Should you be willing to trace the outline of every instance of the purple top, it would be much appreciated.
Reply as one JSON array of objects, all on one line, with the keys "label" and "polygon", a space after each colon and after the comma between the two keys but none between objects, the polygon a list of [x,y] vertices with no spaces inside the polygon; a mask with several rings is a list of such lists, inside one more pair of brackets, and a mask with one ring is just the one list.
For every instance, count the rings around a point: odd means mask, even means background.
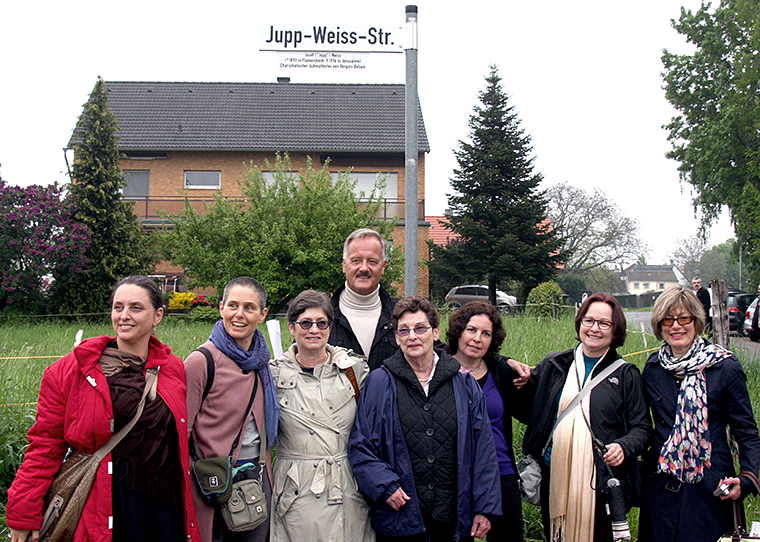
[{"label": "purple top", "polygon": [[502,398],[489,370],[485,377],[478,380],[482,388],[486,398],[486,405],[493,433],[496,452],[501,476],[507,475],[516,474],[514,466],[509,454],[509,448],[507,444],[504,429],[504,407]]}]

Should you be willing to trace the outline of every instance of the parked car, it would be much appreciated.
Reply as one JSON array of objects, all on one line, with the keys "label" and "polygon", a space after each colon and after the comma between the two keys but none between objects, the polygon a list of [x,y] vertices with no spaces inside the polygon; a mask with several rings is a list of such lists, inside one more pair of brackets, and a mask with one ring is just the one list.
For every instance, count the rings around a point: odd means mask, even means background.
[{"label": "parked car", "polygon": [[[467,303],[473,301],[481,301],[488,302],[488,285],[461,285],[453,288],[448,292],[445,298],[446,305],[454,311]],[[517,301],[516,297],[509,295],[502,291],[497,290],[496,295],[496,306],[499,311],[511,312],[516,306]]]},{"label": "parked car", "polygon": [[760,342],[760,330],[752,330],[752,321],[759,302],[760,302],[760,298],[756,298],[749,306],[746,310],[743,325],[742,335],[747,336],[754,342]]},{"label": "parked car", "polygon": [[733,292],[729,292],[728,298],[729,332],[735,332],[739,333],[742,330],[746,312],[748,307],[757,297],[758,293]]}]

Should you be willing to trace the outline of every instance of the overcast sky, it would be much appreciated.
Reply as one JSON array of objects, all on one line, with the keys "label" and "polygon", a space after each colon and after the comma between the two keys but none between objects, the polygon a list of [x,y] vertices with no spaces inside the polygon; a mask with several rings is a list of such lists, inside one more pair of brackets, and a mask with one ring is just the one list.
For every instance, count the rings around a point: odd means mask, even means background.
[{"label": "overcast sky", "polygon": [[[468,136],[468,120],[492,63],[498,66],[504,87],[532,139],[536,169],[544,174],[545,187],[563,181],[588,190],[603,189],[628,217],[638,220],[643,240],[650,248],[648,263],[664,263],[679,241],[697,232],[689,188],[678,183],[677,164],[663,157],[669,148],[663,126],[674,113],[662,95],[661,50],[689,51],[684,41],[670,26],[670,18],[678,18],[680,6],[699,7],[697,0],[643,0],[634,4],[596,0],[528,2],[471,0],[467,2],[421,0],[419,7],[419,95],[431,151],[426,158],[426,213],[433,216],[444,213],[450,188],[448,181],[456,164],[452,151]],[[0,11],[0,171],[4,180],[20,185],[67,182],[63,149],[98,75],[109,81],[186,81],[275,82],[278,75],[289,75],[292,82],[404,83],[404,54],[372,54],[363,76],[350,72],[329,77],[303,72],[283,73],[277,69],[275,52],[259,52],[262,28],[285,21],[313,25],[404,23],[406,2],[381,2],[281,0],[277,2],[134,1],[127,3],[72,0],[65,2],[3,2]],[[726,215],[711,231],[712,245],[734,236]]]}]

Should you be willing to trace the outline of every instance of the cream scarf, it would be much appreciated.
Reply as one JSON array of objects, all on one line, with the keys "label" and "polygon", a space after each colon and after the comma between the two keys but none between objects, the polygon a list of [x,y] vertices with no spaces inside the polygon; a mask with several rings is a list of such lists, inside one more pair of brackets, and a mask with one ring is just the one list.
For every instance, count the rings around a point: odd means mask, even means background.
[{"label": "cream scarf", "polygon": [[[552,446],[549,509],[551,542],[590,542],[594,537],[595,491],[591,488],[596,486],[592,440],[583,413],[589,418],[590,393],[579,404],[582,411],[577,408],[567,414],[555,431]],[[580,391],[579,382],[584,382],[585,370],[582,345],[578,345],[560,398],[558,412],[562,412]],[[591,382],[590,378],[585,381],[586,386]],[[605,359],[606,351],[599,360]]]}]

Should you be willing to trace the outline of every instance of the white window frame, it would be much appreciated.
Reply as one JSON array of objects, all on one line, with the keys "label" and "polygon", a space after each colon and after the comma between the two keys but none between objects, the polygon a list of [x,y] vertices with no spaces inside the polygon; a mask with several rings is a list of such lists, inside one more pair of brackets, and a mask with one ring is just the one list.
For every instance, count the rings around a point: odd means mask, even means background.
[{"label": "white window frame", "polygon": [[[217,190],[221,189],[221,171],[211,170],[185,170],[184,173],[184,189],[201,190]],[[188,186],[188,174],[194,174],[199,173],[206,175],[211,174],[216,174],[218,181],[215,186],[209,185],[194,185]]]},{"label": "white window frame", "polygon": [[[385,199],[398,199],[398,180],[399,176],[398,172],[361,172],[353,171],[349,174],[349,178],[356,181],[355,191],[356,197],[363,191],[365,198],[369,198],[375,183],[378,178],[386,177],[386,183],[385,191],[380,196]],[[331,177],[334,181],[343,172],[331,172]]]}]

